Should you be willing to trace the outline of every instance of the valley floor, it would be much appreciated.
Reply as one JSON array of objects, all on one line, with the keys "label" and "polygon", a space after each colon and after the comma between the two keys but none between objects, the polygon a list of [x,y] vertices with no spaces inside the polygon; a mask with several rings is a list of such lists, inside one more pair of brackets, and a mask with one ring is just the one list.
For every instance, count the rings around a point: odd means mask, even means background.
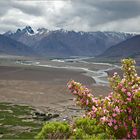
[{"label": "valley floor", "polygon": [[50,112],[58,112],[60,115],[59,119],[61,120],[66,119],[64,118],[70,119],[75,116],[81,115],[81,111],[75,106],[75,102],[73,100],[74,97],[70,94],[67,88],[67,83],[68,81],[73,79],[78,82],[80,82],[85,85],[89,88],[93,90],[96,96],[102,95],[104,96],[109,93],[110,89],[106,86],[95,85],[95,81],[90,77],[83,74],[83,71],[72,70],[66,69],[48,68],[44,67],[30,66],[18,65],[10,62],[3,63],[2,61],[0,68],[0,102],[8,102],[18,104],[25,104],[30,105],[44,112],[50,110]]},{"label": "valley floor", "polygon": [[[0,59],[0,104],[3,108],[3,103],[10,103],[18,105],[25,105],[32,106],[36,112],[41,113],[57,114],[57,117],[48,120],[70,121],[75,118],[84,114],[84,111],[77,107],[73,100],[74,96],[70,94],[67,88],[67,82],[70,80],[74,80],[83,84],[93,91],[92,93],[96,96],[101,96],[99,95],[105,96],[111,91],[108,85],[98,85],[94,82],[97,81],[92,77],[88,75],[81,69],[56,68],[50,67],[43,67],[32,65],[23,65],[14,63],[22,59],[20,58],[16,58],[12,59]],[[95,71],[97,70],[108,69],[108,65],[98,65],[94,64],[92,65],[84,62],[68,63],[64,64],[55,62],[47,61],[42,60],[40,64],[51,65],[57,65],[62,67],[71,65],[73,67],[77,66],[80,67],[87,67],[91,70]],[[2,123],[0,123],[0,127],[3,127],[2,133],[0,136],[1,138],[7,136],[4,132],[7,125],[3,125],[3,118],[1,115],[0,119]],[[122,75],[122,73],[119,68],[115,69],[106,71],[109,76],[112,76],[115,71]],[[14,129],[19,126],[17,125],[15,120],[15,125]],[[140,75],[140,68],[137,68],[138,71]],[[9,130],[6,130],[7,134],[9,133]],[[42,121],[38,130],[42,125]],[[5,109],[3,113],[5,116]],[[17,118],[12,118],[14,119],[20,120]],[[32,136],[35,134],[34,132]],[[24,131],[21,132],[24,133]]]}]

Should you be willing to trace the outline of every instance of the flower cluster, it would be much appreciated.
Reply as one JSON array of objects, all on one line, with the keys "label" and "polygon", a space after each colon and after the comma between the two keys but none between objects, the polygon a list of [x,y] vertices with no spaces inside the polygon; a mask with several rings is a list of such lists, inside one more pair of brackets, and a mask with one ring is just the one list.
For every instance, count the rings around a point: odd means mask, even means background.
[{"label": "flower cluster", "polygon": [[99,97],[94,97],[90,90],[84,86],[81,85],[81,84],[74,81],[70,81],[68,84],[68,88],[70,89],[71,93],[77,96],[76,101],[78,105],[79,105],[86,110],[86,115],[90,117],[91,119],[94,118],[101,124],[104,126],[106,132],[110,134],[110,135],[114,135],[117,139],[135,139],[140,138],[140,77],[137,76],[136,70],[134,65],[135,61],[131,59],[125,59],[123,60],[122,61],[122,70],[125,72],[121,80],[120,76],[116,73],[114,73],[113,77],[109,78],[111,89],[112,87],[112,91],[107,97],[103,98]]}]

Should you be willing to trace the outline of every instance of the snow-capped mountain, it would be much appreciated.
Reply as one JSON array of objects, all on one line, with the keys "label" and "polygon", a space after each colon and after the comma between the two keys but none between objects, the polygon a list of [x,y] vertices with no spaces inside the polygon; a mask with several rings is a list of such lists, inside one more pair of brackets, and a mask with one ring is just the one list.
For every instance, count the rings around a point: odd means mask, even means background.
[{"label": "snow-capped mountain", "polygon": [[95,32],[88,32],[78,31],[80,32],[72,31],[68,31],[63,29],[57,30],[52,30],[52,31],[45,28],[40,28],[35,31],[29,26],[27,26],[23,29],[19,29],[18,28],[16,32],[6,32],[4,35],[9,37],[13,39],[31,47],[41,55],[44,56],[60,56],[58,57],[65,56],[95,56],[100,54],[110,47],[119,43],[125,40],[134,36],[134,34],[125,33],[117,32],[99,32],[101,31]]},{"label": "snow-capped mountain", "polygon": [[35,42],[39,40],[43,37],[44,37],[43,35],[45,34],[46,36],[47,30],[48,29],[43,28],[45,29],[41,28],[43,29],[38,29],[35,33],[34,30],[29,26],[24,27],[26,28],[21,29],[17,29],[16,32],[13,32],[9,31],[3,34],[4,35],[9,37],[17,41],[21,42],[26,45],[31,46],[37,43]]}]

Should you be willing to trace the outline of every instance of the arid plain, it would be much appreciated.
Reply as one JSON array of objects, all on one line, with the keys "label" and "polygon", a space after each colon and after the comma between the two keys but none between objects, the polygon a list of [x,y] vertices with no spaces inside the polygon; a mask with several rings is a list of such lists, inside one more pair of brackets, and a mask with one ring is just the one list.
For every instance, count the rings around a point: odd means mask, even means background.
[{"label": "arid plain", "polygon": [[[61,120],[65,116],[71,117],[71,115],[76,116],[76,114],[79,115],[81,111],[78,111],[78,109],[75,105],[75,103],[73,100],[74,96],[70,94],[67,88],[67,84],[69,80],[74,80],[78,82],[80,82],[90,88],[92,92],[95,96],[100,96],[100,95],[104,96],[106,95],[111,91],[107,85],[97,85],[94,79],[92,78],[88,75],[81,69],[72,69],[60,68],[48,67],[44,67],[29,65],[22,65],[14,62],[20,61],[24,58],[13,58],[11,59],[1,59],[0,68],[0,102],[8,102],[18,104],[23,104],[30,105],[41,111],[45,112],[49,110],[51,112],[57,112],[62,115]],[[56,65],[56,63],[57,63],[62,66],[64,64],[62,63],[54,62],[53,62],[49,60],[42,60],[41,63],[43,64]],[[103,65],[101,66],[93,64],[95,65],[91,66],[90,65],[90,69],[94,69],[95,70],[107,68],[107,66]],[[67,62],[67,66],[70,65],[75,66],[76,64],[69,62]],[[82,67],[84,65],[81,63],[77,63],[78,67]],[[85,67],[88,66],[88,64],[85,64]]]}]

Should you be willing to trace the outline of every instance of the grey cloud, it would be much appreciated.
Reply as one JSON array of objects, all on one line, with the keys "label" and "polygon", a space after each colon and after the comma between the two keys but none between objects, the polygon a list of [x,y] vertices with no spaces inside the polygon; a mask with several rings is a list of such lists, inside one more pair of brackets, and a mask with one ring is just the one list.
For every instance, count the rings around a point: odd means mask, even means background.
[{"label": "grey cloud", "polygon": [[10,19],[5,19],[1,21],[1,24],[6,25],[8,22],[8,25],[12,25],[10,26],[14,25],[15,27],[22,26],[23,23],[21,21],[15,20],[8,18]]},{"label": "grey cloud", "polygon": [[38,3],[38,5],[28,5],[28,1],[27,3],[22,1],[17,2],[19,1],[13,1],[13,3],[11,3],[12,8],[14,8],[18,9],[24,13],[31,15],[37,16],[41,16],[43,13],[43,9],[41,9],[41,8]]},{"label": "grey cloud", "polygon": [[6,14],[8,11],[10,7],[9,5],[10,1],[0,0],[0,17]]},{"label": "grey cloud", "polygon": [[[139,31],[138,29],[139,27],[137,23],[140,23],[140,1],[138,0],[40,0],[42,1],[36,0],[29,0],[23,1],[9,0],[8,2],[5,0],[0,0],[0,25],[2,25],[0,28],[1,31],[7,29],[4,27],[10,27],[14,29],[23,26],[29,25],[30,23],[36,27],[36,28],[40,26],[40,27],[44,26],[47,28],[51,28],[51,29],[56,27],[61,28],[65,28],[71,30],[83,30],[88,31],[104,29],[109,30],[120,30],[120,31],[124,29],[129,32],[130,30],[131,32],[134,27],[134,31]],[[9,10],[13,10],[14,12],[14,8],[22,12],[16,16],[11,18],[12,14],[7,16],[7,14]],[[63,3],[65,4],[61,7],[59,7],[60,6],[54,3],[59,1]],[[56,7],[58,7],[59,8],[58,12]],[[7,23],[9,25],[3,26]]]},{"label": "grey cloud", "polygon": [[140,1],[128,1],[130,0],[126,1],[127,0],[123,1],[123,0],[121,1],[108,1],[101,3],[96,3],[96,5],[95,6],[101,10],[106,12],[107,11],[111,13],[110,15],[110,19],[117,19],[115,20],[119,19],[130,18],[135,17],[139,15],[140,15]]},{"label": "grey cloud", "polygon": [[123,20],[126,19],[136,17],[140,15],[140,1],[132,0],[101,0],[97,1],[89,0],[77,0],[76,3],[73,2],[73,6],[75,5],[75,10],[79,15],[80,16],[84,18],[82,19],[86,19],[89,20],[91,25],[102,24],[113,21],[115,20],[115,21],[123,19]]}]

